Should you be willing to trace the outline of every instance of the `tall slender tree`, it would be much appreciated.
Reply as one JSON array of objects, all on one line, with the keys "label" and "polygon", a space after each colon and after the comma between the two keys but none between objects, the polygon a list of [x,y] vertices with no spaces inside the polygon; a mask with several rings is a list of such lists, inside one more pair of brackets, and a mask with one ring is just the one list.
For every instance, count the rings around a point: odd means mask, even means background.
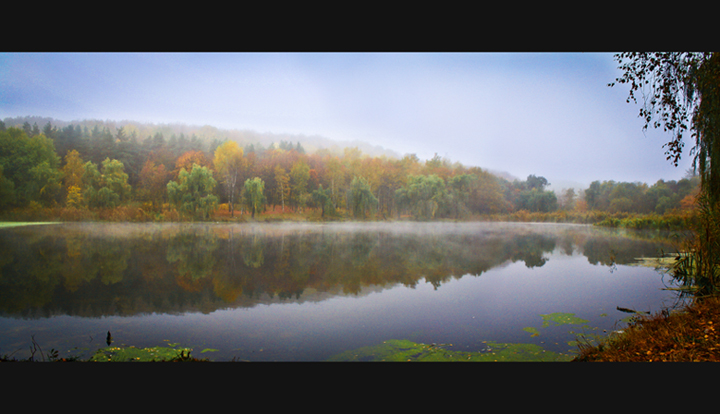
[{"label": "tall slender tree", "polygon": [[235,141],[226,141],[215,150],[214,157],[214,165],[219,176],[225,187],[228,197],[231,217],[234,217],[234,209],[235,195],[238,190],[238,183],[242,181],[242,175],[244,168],[243,148],[242,150]]}]

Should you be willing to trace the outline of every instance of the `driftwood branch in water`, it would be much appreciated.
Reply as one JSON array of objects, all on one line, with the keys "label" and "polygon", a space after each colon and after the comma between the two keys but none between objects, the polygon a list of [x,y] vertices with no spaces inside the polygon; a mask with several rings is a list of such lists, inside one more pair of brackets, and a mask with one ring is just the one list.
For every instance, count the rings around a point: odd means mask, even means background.
[{"label": "driftwood branch in water", "polygon": [[631,310],[633,309],[624,308],[617,306],[616,305],[617,310],[628,313],[641,314],[650,314],[650,312],[641,311]]}]

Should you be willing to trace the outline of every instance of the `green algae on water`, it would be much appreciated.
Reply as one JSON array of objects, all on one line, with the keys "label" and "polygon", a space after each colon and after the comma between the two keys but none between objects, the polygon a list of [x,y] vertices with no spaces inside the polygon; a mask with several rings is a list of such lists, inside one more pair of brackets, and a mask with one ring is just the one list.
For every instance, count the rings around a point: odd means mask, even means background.
[{"label": "green algae on water", "polygon": [[442,344],[423,344],[405,340],[388,340],[379,345],[366,347],[344,352],[330,358],[329,361],[376,361],[399,362],[513,362],[548,362],[571,361],[573,356],[547,351],[538,345],[488,342],[488,350],[481,352],[472,352],[456,351],[448,349],[452,345]]},{"label": "green algae on water", "polygon": [[531,337],[535,337],[540,335],[540,333],[537,328],[533,327],[526,327],[522,329],[525,331],[531,333]]}]

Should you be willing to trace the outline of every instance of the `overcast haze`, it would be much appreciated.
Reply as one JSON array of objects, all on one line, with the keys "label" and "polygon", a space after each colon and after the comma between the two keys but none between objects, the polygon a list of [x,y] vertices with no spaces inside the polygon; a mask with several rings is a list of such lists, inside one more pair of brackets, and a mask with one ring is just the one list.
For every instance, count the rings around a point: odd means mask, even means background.
[{"label": "overcast haze", "polygon": [[611,88],[606,85],[620,75],[611,53],[376,53],[223,53],[215,54],[157,53],[0,53],[0,118],[31,115],[50,117],[65,121],[92,119],[214,126],[223,129],[246,129],[263,132],[317,135],[340,141],[362,140],[403,154],[413,153],[425,161],[436,153],[455,162],[509,173],[524,180],[529,174],[542,175],[552,183],[574,182],[586,187],[592,180],[639,181],[651,184],[659,179],[680,180],[691,165],[688,150],[693,144],[688,140],[681,164],[677,168],[665,159],[663,145],[671,136],[659,130],[642,131],[643,121],[637,117],[639,105],[625,103],[629,89],[622,84]]}]

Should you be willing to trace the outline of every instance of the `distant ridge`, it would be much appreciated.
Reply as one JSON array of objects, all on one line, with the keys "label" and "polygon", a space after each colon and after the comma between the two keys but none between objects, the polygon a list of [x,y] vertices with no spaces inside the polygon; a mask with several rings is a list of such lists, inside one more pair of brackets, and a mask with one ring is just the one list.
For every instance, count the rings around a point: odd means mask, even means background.
[{"label": "distant ridge", "polygon": [[66,121],[42,116],[25,116],[21,117],[7,117],[2,120],[7,127],[22,127],[26,121],[31,125],[37,124],[41,131],[48,122],[59,129],[72,125],[78,125],[91,129],[97,125],[100,128],[106,127],[113,134],[122,126],[128,136],[134,131],[139,141],[160,132],[167,139],[173,134],[177,136],[183,134],[188,137],[195,135],[203,142],[209,143],[216,139],[223,140],[227,139],[235,141],[242,146],[259,144],[266,148],[273,144],[278,144],[282,141],[294,143],[300,142],[305,150],[310,154],[319,150],[327,150],[333,153],[341,154],[345,148],[358,148],[363,154],[375,157],[402,158],[397,152],[378,145],[373,145],[360,140],[346,141],[339,141],[317,135],[311,135],[283,133],[259,132],[247,129],[222,129],[208,125],[199,126],[180,123],[158,124],[126,120],[122,121],[90,119]]}]

